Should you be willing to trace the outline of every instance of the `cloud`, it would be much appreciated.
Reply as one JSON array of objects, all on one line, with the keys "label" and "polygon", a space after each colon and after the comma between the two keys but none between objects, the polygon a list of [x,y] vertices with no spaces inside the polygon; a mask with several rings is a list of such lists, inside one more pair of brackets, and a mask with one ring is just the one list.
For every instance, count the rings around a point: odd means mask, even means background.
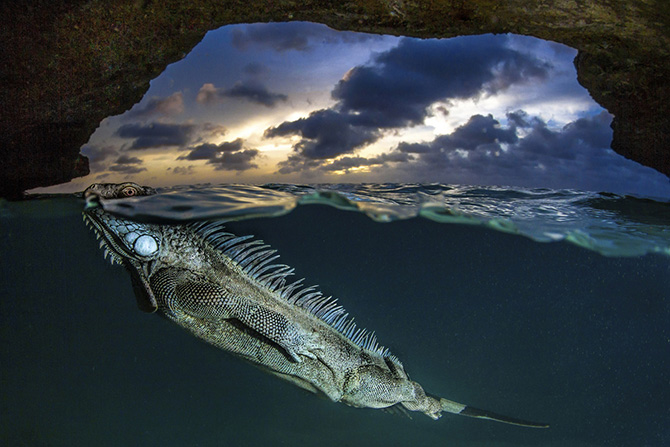
[{"label": "cloud", "polygon": [[402,39],[399,45],[377,56],[373,64],[354,68],[335,86],[331,96],[339,102],[339,110],[344,113],[355,112],[364,116],[370,125],[377,125],[381,127],[396,127],[420,124],[428,114],[427,107],[438,101],[477,97],[483,94],[492,94],[505,89],[512,85],[545,78],[551,67],[533,56],[508,48],[505,40],[498,36],[487,35],[449,39],[420,40],[409,38]]},{"label": "cloud", "polygon": [[197,102],[203,104],[212,104],[220,101],[225,98],[230,98],[245,99],[251,102],[272,108],[278,103],[287,101],[288,97],[283,94],[273,93],[267,90],[267,88],[258,82],[248,81],[246,82],[239,82],[229,89],[217,88],[212,83],[205,83],[198,92],[196,99]]},{"label": "cloud", "polygon": [[[92,172],[111,171],[116,173],[131,174],[146,171],[146,168],[138,166],[143,163],[141,159],[123,154],[119,156],[117,149],[111,146],[106,146],[101,148],[96,146],[87,144],[82,147],[81,152],[85,155],[89,157],[90,165]],[[108,161],[114,157],[118,158],[110,165]],[[102,174],[96,178],[102,178],[110,174]]]},{"label": "cloud", "polygon": [[[485,116],[479,115],[474,115],[469,119],[467,123],[459,127],[452,134],[437,137],[433,144],[440,147],[445,151],[463,150],[464,151],[474,151],[483,148],[487,150],[501,150],[501,144],[504,143],[510,144],[518,141],[515,127],[502,128],[497,120],[494,119],[492,115]],[[410,150],[408,146],[404,146],[402,150],[409,152],[419,150],[416,148]]]},{"label": "cloud", "polygon": [[202,131],[209,137],[217,137],[224,136],[227,132],[226,128],[222,125],[214,124],[209,122],[205,122],[201,127]]},{"label": "cloud", "polygon": [[368,40],[381,38],[381,36],[366,34],[336,31],[325,26],[302,22],[295,22],[291,23],[276,23],[254,24],[236,28],[232,33],[232,45],[239,50],[244,51],[252,47],[267,49],[279,52],[292,50],[297,51],[309,51],[317,44],[330,44],[363,42]]},{"label": "cloud", "polygon": [[375,128],[358,125],[358,117],[328,109],[313,112],[307,117],[295,121],[282,123],[278,126],[267,129],[264,134],[264,138],[272,138],[282,136],[299,135],[303,138],[293,147],[299,153],[305,158],[316,159],[332,158],[368,144],[379,138],[379,131]]},{"label": "cloud", "polygon": [[208,160],[216,157],[220,152],[218,146],[214,144],[209,143],[205,143],[197,146],[191,149],[187,155],[179,156],[176,160]]},{"label": "cloud", "polygon": [[145,167],[138,166],[144,162],[136,157],[131,157],[126,154],[122,154],[124,155],[119,156],[113,165],[107,167],[107,170],[117,173],[130,174],[136,174],[143,171],[147,171]]},{"label": "cloud", "polygon": [[117,136],[127,139],[135,139],[128,149],[135,150],[171,146],[182,146],[188,143],[195,126],[188,124],[175,124],[151,123],[146,125],[136,124],[127,124],[120,126],[116,133]]},{"label": "cloud", "polygon": [[207,143],[191,148],[189,153],[178,157],[177,160],[207,160],[207,163],[214,165],[216,170],[229,170],[242,171],[259,167],[253,161],[259,156],[260,152],[255,149],[245,149],[243,139],[237,139],[230,142],[224,142],[218,145]]},{"label": "cloud", "polygon": [[107,169],[114,172],[118,173],[129,174],[136,174],[147,170],[146,168],[132,165],[113,165],[107,168]]},{"label": "cloud", "polygon": [[104,170],[106,163],[103,163],[111,158],[118,155],[118,152],[116,148],[112,146],[104,146],[100,147],[95,145],[87,144],[81,147],[80,152],[89,158],[89,166],[92,172],[98,172]]},{"label": "cloud", "polygon": [[670,191],[670,185],[666,177],[616,154],[609,148],[612,133],[610,128],[611,116],[606,112],[576,120],[559,129],[552,129],[541,118],[528,116],[523,110],[506,114],[506,127],[492,116],[475,115],[451,133],[423,143],[400,143],[391,151],[375,157],[342,157],[332,161],[312,160],[313,164],[305,167],[325,173],[336,171],[352,172],[362,168],[371,172],[374,181],[410,181],[562,188],[642,194],[654,190],[660,197]]},{"label": "cloud", "polygon": [[[294,154],[280,165],[280,172],[294,172],[312,165],[300,162],[299,158],[314,159],[334,158],[343,154],[353,152],[381,138],[386,131],[422,124],[431,113],[431,107],[434,103],[493,94],[514,85],[543,79],[548,76],[551,66],[535,57],[506,47],[506,39],[488,35],[439,40],[402,39],[397,46],[376,56],[372,63],[352,68],[330,93],[337,102],[332,108],[313,112],[307,117],[270,128],[265,131],[265,138],[300,136],[301,140],[293,146]],[[449,110],[440,110],[444,115]]]},{"label": "cloud", "polygon": [[[490,115],[474,115],[464,124],[455,129],[452,133],[438,136],[431,141],[419,143],[400,143],[383,158],[357,158],[358,167],[377,165],[383,165],[421,180],[479,184],[491,184],[499,181],[503,184],[521,185],[541,174],[545,182],[550,175],[546,172],[550,168],[556,168],[559,161],[574,161],[578,155],[589,159],[607,153],[611,131],[608,126],[611,118],[606,112],[591,118],[583,118],[569,124],[559,130],[549,129],[544,121],[536,117],[529,117],[523,110],[506,114],[507,126],[503,127],[499,120]],[[522,127],[526,136],[520,136]]]},{"label": "cloud", "polygon": [[310,159],[297,154],[290,154],[287,159],[278,164],[278,173],[283,174],[288,174],[296,172],[300,172],[306,175],[316,172],[316,170],[323,166],[323,161]]},{"label": "cloud", "polygon": [[243,140],[239,138],[230,142],[224,142],[218,145],[209,143],[205,143],[192,148],[189,154],[176,158],[179,160],[210,160],[218,158],[223,152],[233,152],[241,150],[243,146]]},{"label": "cloud", "polygon": [[213,83],[205,83],[200,89],[196,97],[196,101],[201,104],[210,104],[214,103],[218,101],[220,97],[219,93],[220,89],[216,88]]},{"label": "cloud", "polygon": [[194,174],[195,170],[195,168],[193,165],[189,165],[185,167],[180,167],[178,166],[173,168],[171,167],[167,168],[167,171],[171,171],[173,174],[180,175],[190,175]]},{"label": "cloud", "polygon": [[[419,155],[414,168],[425,175],[437,175],[439,169],[443,170],[442,175],[455,172],[462,180],[490,184],[509,184],[523,186],[540,186],[560,188],[568,187],[591,190],[616,190],[615,185],[619,179],[611,177],[611,172],[620,168],[631,169],[630,162],[612,152],[609,148],[611,137],[611,116],[605,112],[595,116],[576,120],[557,130],[550,129],[544,121],[536,117],[524,117],[520,124],[518,117],[526,114],[519,112],[508,115],[508,128],[497,128],[498,133],[516,132],[518,123],[525,127],[526,136],[490,141],[483,137],[474,144],[452,144],[462,139],[456,137],[483,132],[491,132],[491,126],[499,126],[498,121],[488,117],[489,127],[480,127],[481,118],[475,117],[449,135],[437,138],[428,144],[430,151]],[[508,143],[503,151],[501,143]],[[467,152],[457,152],[458,148]]]},{"label": "cloud", "polygon": [[115,163],[120,164],[126,165],[129,164],[141,164],[142,162],[143,161],[136,157],[129,157],[128,155],[124,154],[117,159]]},{"label": "cloud", "polygon": [[153,97],[148,100],[147,103],[142,106],[137,105],[124,115],[124,118],[147,118],[156,115],[174,116],[183,113],[184,109],[183,96],[181,92],[177,92],[166,98]]},{"label": "cloud", "polygon": [[224,90],[221,94],[226,97],[247,99],[252,102],[263,105],[267,107],[274,107],[279,101],[287,101],[288,97],[286,95],[269,92],[265,87],[257,83],[249,83],[238,83],[228,90]]},{"label": "cloud", "polygon": [[258,149],[247,149],[236,152],[225,152],[219,157],[208,161],[209,164],[213,164],[216,170],[242,171],[254,168],[258,168],[258,164],[251,162],[258,157],[259,153]]}]

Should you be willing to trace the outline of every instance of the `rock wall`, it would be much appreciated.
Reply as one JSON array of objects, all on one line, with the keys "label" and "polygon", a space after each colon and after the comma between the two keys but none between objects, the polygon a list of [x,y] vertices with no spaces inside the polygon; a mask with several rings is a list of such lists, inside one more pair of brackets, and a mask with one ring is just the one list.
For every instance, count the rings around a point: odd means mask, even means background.
[{"label": "rock wall", "polygon": [[670,175],[670,81],[670,11],[665,0],[362,0],[355,1],[231,0],[70,0],[64,1],[28,0],[3,3],[0,57],[0,197],[19,198],[25,189],[61,183],[88,173],[88,160],[78,153],[103,118],[124,112],[141,99],[150,83],[170,63],[183,58],[208,30],[235,23],[301,20],[323,23],[336,29],[424,37],[450,37],[458,35],[490,33],[518,33],[563,43],[580,50],[575,61],[579,82],[587,88],[594,99],[614,115],[612,149],[625,156]]}]

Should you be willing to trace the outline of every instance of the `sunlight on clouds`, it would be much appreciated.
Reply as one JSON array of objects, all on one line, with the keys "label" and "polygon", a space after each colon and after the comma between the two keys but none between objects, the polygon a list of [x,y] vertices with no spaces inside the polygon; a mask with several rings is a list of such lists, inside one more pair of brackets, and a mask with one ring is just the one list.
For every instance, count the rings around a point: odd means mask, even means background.
[{"label": "sunlight on clouds", "polygon": [[276,171],[276,166],[282,161],[286,159],[288,155],[292,150],[292,145],[287,143],[273,144],[267,144],[256,146],[260,151],[263,160],[259,160],[259,170],[268,173]]},{"label": "sunlight on clouds", "polygon": [[361,174],[369,173],[372,169],[368,166],[361,166],[357,167],[352,167],[345,170],[344,169],[331,171],[330,172],[331,175],[338,176]]},{"label": "sunlight on clouds", "polygon": [[[260,144],[267,144],[263,136],[265,130],[282,122],[287,121],[292,121],[307,117],[312,110],[311,108],[306,110],[298,110],[292,111],[284,109],[278,109],[271,113],[248,115],[245,120],[230,126],[227,129],[226,139],[231,139],[242,138],[251,142],[255,143],[256,146]],[[290,137],[286,141],[296,141],[296,137]]]},{"label": "sunlight on clouds", "polygon": [[449,103],[436,102],[431,106],[432,110],[445,108],[449,111],[446,116],[442,113],[435,111],[425,119],[425,125],[433,129],[435,136],[452,133],[458,127],[464,124],[474,115],[491,115],[504,121],[506,113],[517,110],[522,109],[530,115],[537,116],[554,127],[559,128],[580,118],[585,112],[597,106],[593,102],[569,97],[556,99],[545,102],[538,101],[534,102],[527,102],[518,98],[513,90],[495,95],[478,99],[454,100]]},{"label": "sunlight on clouds", "polygon": [[271,153],[280,152],[285,154],[292,150],[292,145],[285,143],[278,144],[262,144],[254,146],[262,152],[260,153],[266,154]]}]

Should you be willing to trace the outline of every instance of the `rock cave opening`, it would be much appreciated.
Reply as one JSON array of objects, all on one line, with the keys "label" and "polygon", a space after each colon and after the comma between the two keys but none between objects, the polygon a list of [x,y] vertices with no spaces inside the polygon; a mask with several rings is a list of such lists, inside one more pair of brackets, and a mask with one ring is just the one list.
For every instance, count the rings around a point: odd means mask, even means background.
[{"label": "rock cave opening", "polygon": [[612,117],[578,82],[574,61],[578,51],[562,44],[514,34],[491,34],[430,39],[340,31],[312,22],[232,24],[209,32],[183,59],[168,66],[151,84],[141,101],[123,114],[106,118],[81,150],[90,161],[91,173],[68,184],[35,191],[76,191],[93,182],[127,180],[159,186],[184,183],[351,182],[429,182],[579,189],[661,197],[670,193],[665,176],[622,157],[610,150]]}]

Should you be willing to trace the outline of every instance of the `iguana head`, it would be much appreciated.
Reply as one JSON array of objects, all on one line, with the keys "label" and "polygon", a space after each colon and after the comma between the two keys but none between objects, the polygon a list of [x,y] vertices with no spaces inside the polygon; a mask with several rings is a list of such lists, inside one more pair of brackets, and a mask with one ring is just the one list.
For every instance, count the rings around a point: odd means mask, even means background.
[{"label": "iguana head", "polygon": [[126,182],[124,183],[98,183],[90,185],[83,193],[87,199],[92,196],[96,196],[103,199],[117,199],[138,196],[143,196],[156,194],[156,192],[153,188],[146,186],[141,186],[132,182]]},{"label": "iguana head", "polygon": [[130,275],[138,306],[144,312],[155,312],[158,308],[158,304],[149,284],[148,277],[155,259],[160,255],[162,244],[162,234],[159,225],[147,224],[136,222],[116,216],[105,211],[101,204],[101,199],[107,200],[154,194],[155,190],[149,187],[143,187],[134,183],[124,183],[120,184],[93,184],[83,192],[87,202],[84,213],[84,221],[93,228],[97,237],[102,240],[100,246],[104,249],[105,257],[110,254],[112,263],[117,262],[126,267]]},{"label": "iguana head", "polygon": [[84,214],[84,221],[90,225],[101,240],[101,246],[105,248],[105,253],[111,255],[113,260],[122,264],[126,261],[133,261],[146,262],[156,258],[161,250],[161,235],[159,226],[150,224],[139,223],[116,216],[104,211],[98,199],[112,199],[153,194],[155,190],[132,183],[125,183],[121,184],[93,184],[83,192],[87,202]]}]

